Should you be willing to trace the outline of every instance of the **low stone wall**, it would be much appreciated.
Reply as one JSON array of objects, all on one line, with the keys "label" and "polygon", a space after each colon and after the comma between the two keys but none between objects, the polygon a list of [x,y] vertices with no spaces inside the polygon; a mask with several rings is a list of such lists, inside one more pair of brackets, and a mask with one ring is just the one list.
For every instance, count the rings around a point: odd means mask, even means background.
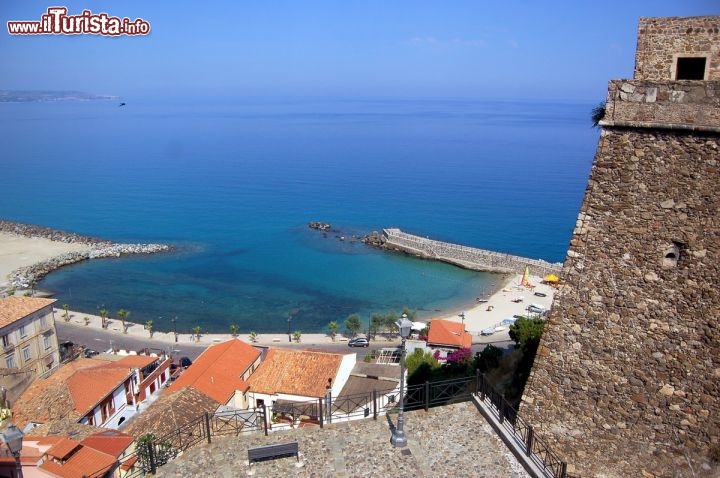
[{"label": "low stone wall", "polygon": [[384,243],[383,247],[387,249],[403,251],[423,258],[437,260],[472,270],[488,272],[507,273],[522,273],[527,266],[531,274],[541,277],[551,273],[558,274],[562,268],[562,264],[537,260],[444,242],[434,240],[405,233],[395,228],[383,229]]}]

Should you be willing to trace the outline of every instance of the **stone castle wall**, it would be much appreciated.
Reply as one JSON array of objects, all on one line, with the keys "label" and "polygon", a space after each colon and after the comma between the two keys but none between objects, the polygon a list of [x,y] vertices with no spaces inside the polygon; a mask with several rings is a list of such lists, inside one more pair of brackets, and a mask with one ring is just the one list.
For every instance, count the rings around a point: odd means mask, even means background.
[{"label": "stone castle wall", "polygon": [[682,129],[720,131],[720,81],[659,81],[637,80],[614,80],[610,82],[606,105],[606,114],[600,125],[607,126],[671,126]]},{"label": "stone castle wall", "polygon": [[720,135],[668,130],[638,130],[619,128],[603,132],[583,204],[562,274],[565,283],[557,293],[519,413],[550,439],[578,476],[641,476],[642,470],[657,476],[690,476],[688,458],[696,471],[712,465],[708,457],[710,448],[720,443],[720,196]]},{"label": "stone castle wall", "polygon": [[705,16],[703,17],[640,18],[638,41],[635,62],[634,79],[639,80],[669,80],[674,79],[673,75],[675,58],[679,55],[686,56],[708,56],[708,73],[707,80],[720,80],[720,16]]}]

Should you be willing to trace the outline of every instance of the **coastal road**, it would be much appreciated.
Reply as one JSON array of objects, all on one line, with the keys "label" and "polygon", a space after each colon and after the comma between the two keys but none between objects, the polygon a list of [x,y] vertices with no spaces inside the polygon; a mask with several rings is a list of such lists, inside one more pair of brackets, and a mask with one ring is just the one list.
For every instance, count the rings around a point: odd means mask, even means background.
[{"label": "coastal road", "polygon": [[[104,330],[97,327],[89,327],[66,323],[60,320],[55,322],[59,342],[69,341],[100,352],[113,348],[138,351],[146,348],[156,351],[164,351],[180,357],[186,356],[194,360],[211,344],[206,342],[197,344],[192,342],[187,334],[180,334],[178,343],[165,340],[152,339],[134,334],[124,334],[114,331]],[[274,347],[280,347],[301,350],[301,349],[333,353],[357,353],[358,360],[362,360],[366,354],[385,348],[394,348],[399,346],[398,341],[389,341],[382,338],[370,342],[369,348],[355,348],[347,346],[347,341],[340,341],[328,343],[314,344],[279,342],[270,344]],[[509,340],[498,340],[492,341],[489,336],[484,343],[476,343],[472,345],[472,354],[482,351],[489,342],[508,353],[514,350],[514,342]]]},{"label": "coastal road", "polygon": [[100,352],[113,348],[138,351],[146,348],[156,351],[161,350],[179,356],[186,356],[194,360],[206,348],[208,344],[175,343],[144,338],[133,335],[110,332],[94,327],[81,327],[67,324],[61,321],[55,321],[59,342],[69,341]]},{"label": "coastal road", "polygon": [[[391,342],[385,343],[382,339],[378,341],[371,341],[369,348],[358,348],[348,347],[347,342],[340,342],[324,344],[310,345],[297,344],[294,346],[290,345],[289,347],[332,353],[341,353],[356,352],[358,355],[358,360],[362,360],[366,353],[370,353],[385,348],[392,348],[399,347],[399,344],[395,344]],[[516,344],[511,340],[498,340],[472,344],[471,349],[473,355],[483,350],[487,345],[491,344],[503,350],[503,354],[507,354],[513,352]]]}]

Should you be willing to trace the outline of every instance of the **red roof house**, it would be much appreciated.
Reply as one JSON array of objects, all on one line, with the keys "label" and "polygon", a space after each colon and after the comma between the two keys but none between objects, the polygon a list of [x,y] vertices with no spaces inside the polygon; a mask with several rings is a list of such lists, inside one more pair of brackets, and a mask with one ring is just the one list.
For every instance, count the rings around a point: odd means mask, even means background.
[{"label": "red roof house", "polygon": [[457,349],[466,348],[470,348],[472,343],[472,335],[466,331],[463,323],[441,319],[434,319],[429,322],[428,346],[438,348],[453,348]]},{"label": "red roof house", "polygon": [[260,364],[261,358],[260,350],[236,338],[219,344],[208,347],[168,389],[170,393],[180,390],[185,387],[190,386],[223,405],[230,404],[242,408],[246,407],[244,395],[248,388],[247,381]]}]

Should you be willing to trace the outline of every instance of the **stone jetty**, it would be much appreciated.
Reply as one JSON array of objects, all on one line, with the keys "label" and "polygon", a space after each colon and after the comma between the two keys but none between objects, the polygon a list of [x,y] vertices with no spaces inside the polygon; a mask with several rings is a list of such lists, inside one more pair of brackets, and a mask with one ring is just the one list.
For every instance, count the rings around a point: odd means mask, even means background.
[{"label": "stone jetty", "polygon": [[520,273],[527,267],[532,275],[542,277],[550,273],[557,274],[562,270],[562,263],[552,263],[537,259],[532,259],[450,243],[425,238],[406,233],[396,228],[384,229],[382,233],[374,232],[366,236],[362,241],[369,245],[387,250],[402,252],[426,259],[436,260],[448,263],[471,270],[502,273]]},{"label": "stone jetty", "polygon": [[8,233],[28,237],[37,237],[59,242],[78,244],[87,246],[87,250],[65,253],[37,263],[14,270],[8,276],[8,284],[10,288],[22,289],[31,287],[49,273],[61,267],[89,259],[108,258],[132,254],[146,254],[171,251],[171,246],[164,244],[122,244],[69,232],[51,229],[39,226],[0,220],[0,232]]}]

